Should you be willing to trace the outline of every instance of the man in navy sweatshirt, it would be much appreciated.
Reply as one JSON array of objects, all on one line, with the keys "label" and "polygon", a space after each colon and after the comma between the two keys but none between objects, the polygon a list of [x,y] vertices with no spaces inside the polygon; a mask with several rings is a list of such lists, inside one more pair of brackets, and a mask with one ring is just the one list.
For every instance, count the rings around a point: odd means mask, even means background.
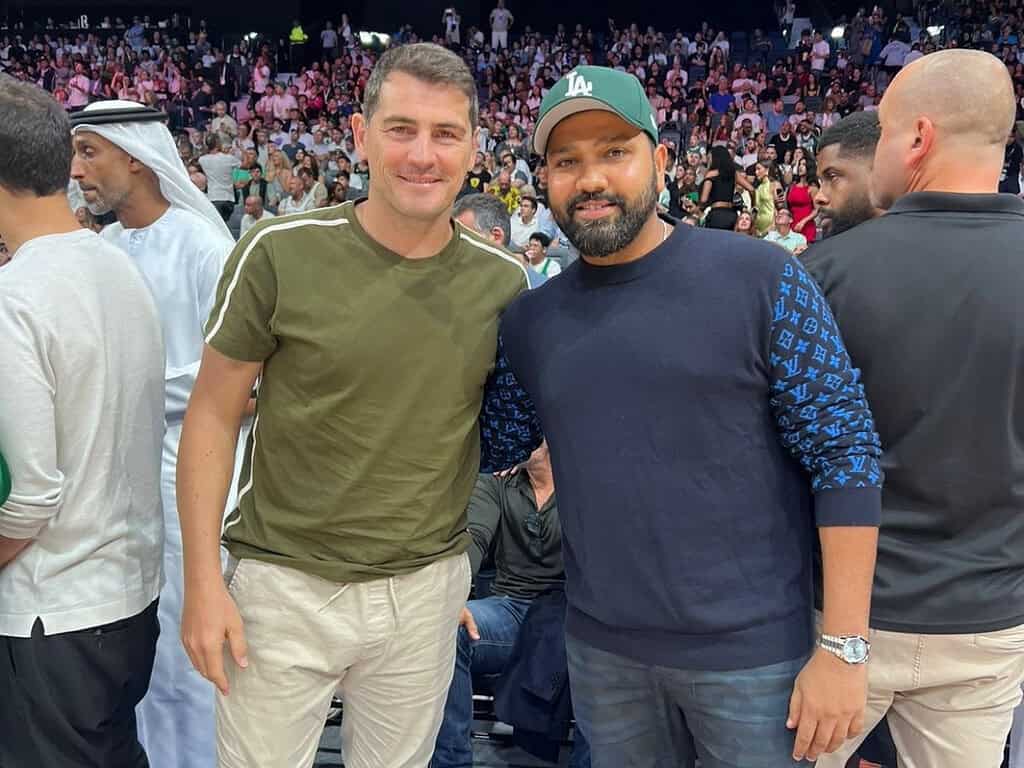
[{"label": "man in navy sweatshirt", "polygon": [[[880,509],[880,446],[864,394],[825,299],[797,261],[777,246],[721,232],[673,226],[655,211],[667,159],[651,108],[637,79],[611,69],[581,66],[569,73],[545,98],[532,144],[548,163],[551,212],[582,256],[560,278],[521,296],[504,314],[503,348],[513,371],[533,399],[551,450],[560,501],[568,595],[567,642],[576,718],[592,747],[594,767],[693,765],[699,757],[703,768],[776,768],[833,751],[861,730],[866,694],[867,627]],[[816,630],[811,597],[816,528],[820,539],[824,601]]]}]

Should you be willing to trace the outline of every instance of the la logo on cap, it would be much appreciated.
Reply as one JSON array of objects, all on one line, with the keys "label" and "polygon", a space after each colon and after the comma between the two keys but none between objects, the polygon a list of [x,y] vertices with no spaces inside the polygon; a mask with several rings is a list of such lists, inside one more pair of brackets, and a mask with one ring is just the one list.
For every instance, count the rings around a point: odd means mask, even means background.
[{"label": "la logo on cap", "polygon": [[572,71],[567,76],[568,84],[568,88],[566,92],[566,97],[569,98],[583,96],[591,97],[593,87],[591,82],[587,81],[577,71]]}]

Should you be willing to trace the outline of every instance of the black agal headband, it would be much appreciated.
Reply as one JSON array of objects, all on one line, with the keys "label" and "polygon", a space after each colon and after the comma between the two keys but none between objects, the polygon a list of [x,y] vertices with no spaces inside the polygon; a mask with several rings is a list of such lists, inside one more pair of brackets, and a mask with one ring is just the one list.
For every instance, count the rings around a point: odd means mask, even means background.
[{"label": "black agal headband", "polygon": [[70,124],[72,128],[85,125],[95,126],[115,123],[119,124],[132,123],[159,122],[167,122],[168,116],[165,112],[151,107],[144,107],[140,108],[119,108],[84,110],[69,115]]}]

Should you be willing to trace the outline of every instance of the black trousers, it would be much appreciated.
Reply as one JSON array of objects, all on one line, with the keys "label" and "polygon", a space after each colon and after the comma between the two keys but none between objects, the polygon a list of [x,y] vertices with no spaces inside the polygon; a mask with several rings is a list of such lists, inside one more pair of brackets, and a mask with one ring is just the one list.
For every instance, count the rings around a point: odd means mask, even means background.
[{"label": "black trousers", "polygon": [[705,219],[704,227],[729,231],[734,230],[738,216],[737,212],[732,208],[713,208],[708,213]]},{"label": "black trousers", "polygon": [[159,629],[156,600],[145,611],[132,617],[99,627],[45,637],[41,621],[37,619],[30,638],[0,637],[0,767],[5,768],[149,768],[146,754],[138,739],[135,708],[148,689]]},{"label": "black trousers", "polygon": [[889,768],[896,768],[897,754],[886,720],[883,718],[876,728],[871,732],[862,744],[858,751],[859,757]]},{"label": "black trousers", "polygon": [[214,205],[224,222],[227,223],[230,219],[233,213],[235,207],[235,203],[231,201],[214,201]]}]

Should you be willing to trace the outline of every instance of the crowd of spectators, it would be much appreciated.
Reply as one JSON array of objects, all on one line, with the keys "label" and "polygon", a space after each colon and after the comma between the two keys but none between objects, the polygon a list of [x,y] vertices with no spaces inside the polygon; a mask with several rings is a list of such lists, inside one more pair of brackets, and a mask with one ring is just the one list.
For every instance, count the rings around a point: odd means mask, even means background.
[{"label": "crowd of spectators", "polygon": [[[432,40],[460,52],[477,78],[481,108],[478,155],[463,192],[485,192],[501,198],[513,219],[511,247],[522,254],[536,231],[555,249],[567,245],[546,206],[546,172],[541,158],[530,155],[529,137],[545,92],[577,63],[603,64],[630,72],[642,81],[659,120],[661,140],[669,147],[670,164],[660,201],[663,211],[690,224],[736,229],[800,251],[816,238],[816,149],[822,132],[855,110],[875,110],[888,81],[903,65],[943,47],[981,47],[1005,60],[1018,92],[1018,118],[1024,118],[1024,61],[1019,59],[1019,32],[1024,22],[1024,6],[1016,0],[917,0],[914,15],[889,17],[879,8],[864,10],[832,29],[807,29],[783,42],[797,12],[791,1],[778,7],[779,29],[725,32],[703,22],[699,29],[667,32],[609,21],[605,30],[559,27],[548,35],[522,24],[500,0],[489,16],[490,35],[475,26],[464,30],[458,10],[446,8]],[[360,33],[344,14],[309,35],[297,19],[285,37],[246,35],[236,42],[219,40],[201,21],[194,29],[177,15],[165,20],[104,18],[97,29],[9,30],[0,34],[0,67],[13,76],[36,82],[72,111],[98,99],[127,99],[165,110],[192,178],[231,223],[243,231],[263,216],[303,211],[364,196],[371,182],[369,168],[354,146],[350,125],[382,45],[420,41],[416,31],[405,25],[387,39]],[[1020,146],[1008,141],[1006,191],[1019,192]]]}]

